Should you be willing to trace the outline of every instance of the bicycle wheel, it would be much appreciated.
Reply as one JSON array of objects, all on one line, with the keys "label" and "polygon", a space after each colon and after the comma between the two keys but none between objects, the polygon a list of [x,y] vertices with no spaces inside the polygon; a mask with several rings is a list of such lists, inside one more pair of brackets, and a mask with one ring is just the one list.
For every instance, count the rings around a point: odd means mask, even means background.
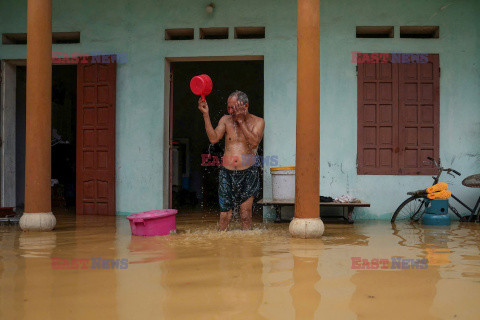
[{"label": "bicycle wheel", "polygon": [[415,196],[412,196],[404,201],[396,210],[393,215],[391,221],[393,223],[398,219],[402,219],[417,220],[422,216],[423,212],[426,207],[425,205],[426,201],[424,198],[420,198]]}]

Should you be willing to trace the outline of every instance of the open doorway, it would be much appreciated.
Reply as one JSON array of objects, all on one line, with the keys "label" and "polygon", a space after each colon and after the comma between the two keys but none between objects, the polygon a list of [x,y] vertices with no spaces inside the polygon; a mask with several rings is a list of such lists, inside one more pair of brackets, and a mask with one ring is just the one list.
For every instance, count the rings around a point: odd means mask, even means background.
[{"label": "open doorway", "polygon": [[[76,163],[76,109],[77,87],[77,65],[54,65],[52,72],[52,142],[51,146],[52,178],[52,211],[65,210],[75,213]],[[25,189],[25,146],[26,124],[26,66],[17,66],[16,89],[16,126],[15,130],[16,180],[16,208],[24,209]]]},{"label": "open doorway", "polygon": [[[100,57],[87,57],[87,61],[76,64],[64,64],[54,65],[52,69],[52,94],[51,167],[52,207],[54,211],[66,210],[75,214],[116,215],[115,198],[115,139],[116,95],[116,71],[117,65],[109,55]],[[3,94],[0,101],[2,106],[0,120],[3,134],[3,142],[0,146],[0,195],[2,207],[16,208],[18,212],[23,212],[25,199],[26,79],[26,60],[1,60],[3,80],[1,84]]]},{"label": "open doorway", "polygon": [[[208,61],[176,62],[170,62],[171,84],[171,135],[172,139],[171,148],[170,189],[172,193],[171,207],[184,211],[195,210],[201,210],[205,212],[219,212],[218,197],[218,178],[219,166],[215,166],[202,164],[202,155],[208,154],[219,158],[224,154],[225,144],[223,139],[215,145],[210,145],[205,129],[203,117],[197,107],[199,97],[191,93],[189,85],[191,78],[200,74],[208,74],[213,82],[213,90],[206,98],[209,106],[212,125],[216,127],[221,117],[227,113],[227,100],[230,94],[236,90],[244,91],[249,99],[249,112],[260,117],[264,118],[264,65],[263,60],[257,61]],[[259,167],[261,187],[259,197],[263,194],[263,171]],[[263,156],[263,139],[257,151],[258,156]],[[254,206],[253,214],[261,214],[260,208]]]}]

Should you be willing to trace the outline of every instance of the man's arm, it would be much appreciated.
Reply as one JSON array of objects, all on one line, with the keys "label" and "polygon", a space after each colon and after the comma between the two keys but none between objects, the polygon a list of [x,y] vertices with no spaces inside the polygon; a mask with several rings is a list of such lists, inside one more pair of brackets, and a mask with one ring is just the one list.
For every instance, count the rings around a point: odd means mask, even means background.
[{"label": "man's arm", "polygon": [[245,122],[246,121],[240,121],[238,122],[243,133],[246,139],[248,144],[254,149],[258,148],[258,146],[262,139],[265,126],[265,121],[261,118],[260,117],[258,122],[256,123],[251,132],[249,129]]},{"label": "man's arm", "polygon": [[202,112],[205,124],[205,127],[210,143],[213,144],[217,143],[220,139],[222,139],[226,130],[225,119],[226,116],[223,116],[220,120],[217,128],[213,129],[209,115],[209,109],[206,100],[200,98],[198,102],[198,109]]},{"label": "man's arm", "polygon": [[217,127],[214,129],[211,123],[211,121],[208,113],[204,114],[203,115],[205,123],[205,127],[209,140],[211,144],[214,144],[220,141],[223,137],[226,130],[225,119],[226,116],[223,116],[220,120]]}]

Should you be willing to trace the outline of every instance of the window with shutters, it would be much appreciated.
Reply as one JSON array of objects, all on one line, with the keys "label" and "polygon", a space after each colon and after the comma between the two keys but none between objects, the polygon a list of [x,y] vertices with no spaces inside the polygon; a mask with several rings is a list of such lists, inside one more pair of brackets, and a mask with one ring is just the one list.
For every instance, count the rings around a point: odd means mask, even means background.
[{"label": "window with shutters", "polygon": [[428,59],[412,59],[413,63],[396,63],[405,60],[393,59],[390,54],[388,62],[368,63],[358,63],[357,97],[358,101],[357,173],[368,175],[428,175],[436,173],[434,167],[427,161],[427,157],[438,158],[439,152],[439,59],[438,54],[428,54]]}]

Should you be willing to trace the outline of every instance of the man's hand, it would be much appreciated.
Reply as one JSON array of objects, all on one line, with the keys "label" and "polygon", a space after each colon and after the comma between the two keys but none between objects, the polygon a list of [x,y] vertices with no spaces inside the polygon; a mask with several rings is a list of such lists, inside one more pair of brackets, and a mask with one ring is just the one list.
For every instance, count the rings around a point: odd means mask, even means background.
[{"label": "man's hand", "polygon": [[210,112],[209,111],[208,105],[205,99],[200,98],[198,102],[198,109],[203,113],[201,114],[206,115]]},{"label": "man's hand", "polygon": [[247,108],[245,104],[243,102],[237,101],[236,105],[234,107],[234,121],[240,124],[244,122],[246,118]]}]

